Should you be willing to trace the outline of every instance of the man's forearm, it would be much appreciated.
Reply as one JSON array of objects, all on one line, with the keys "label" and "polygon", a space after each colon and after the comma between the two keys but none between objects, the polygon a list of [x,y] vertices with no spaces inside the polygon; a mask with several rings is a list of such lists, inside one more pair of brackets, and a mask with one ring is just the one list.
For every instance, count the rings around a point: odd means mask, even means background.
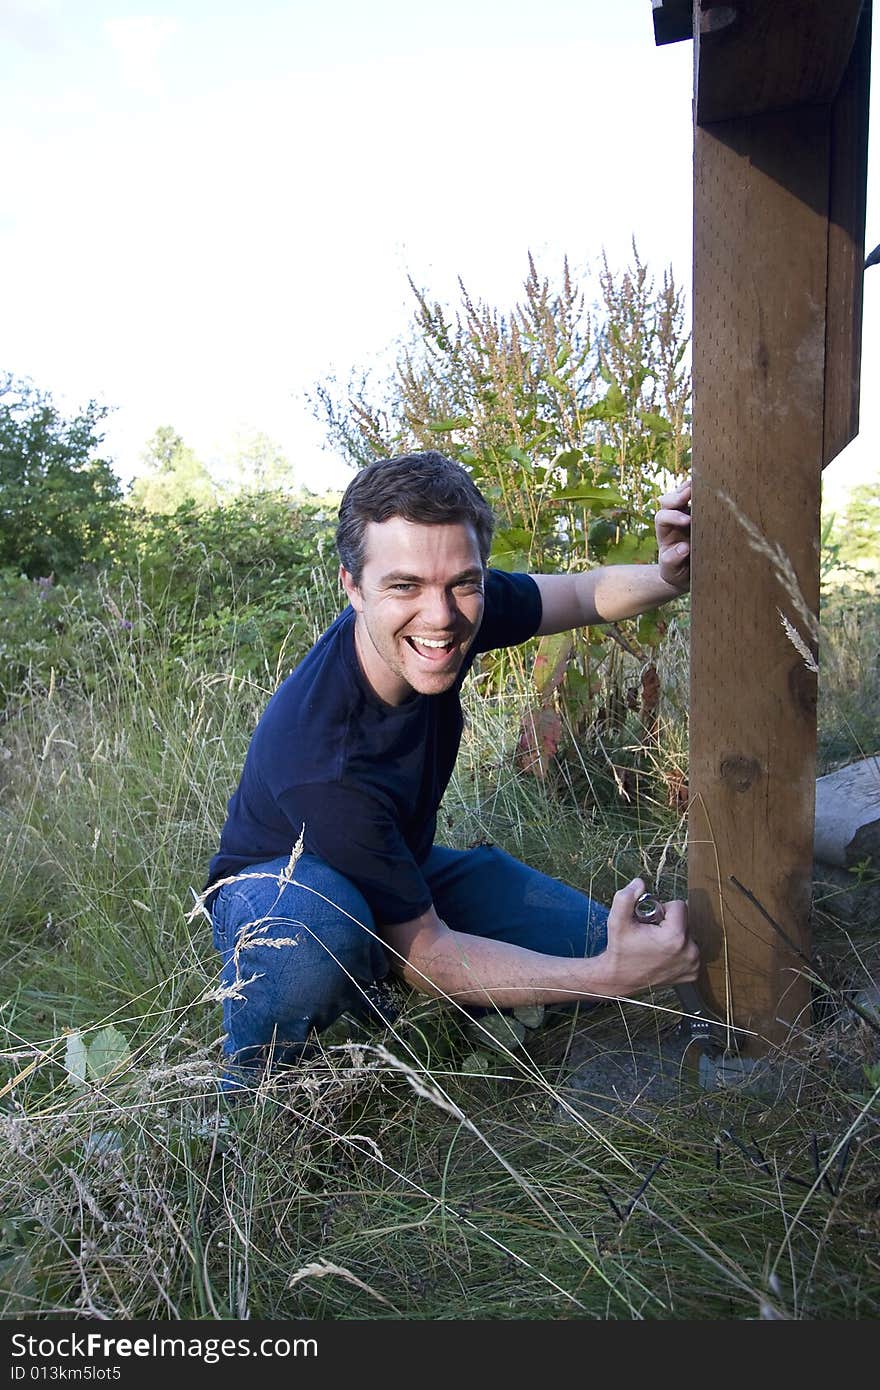
[{"label": "man's forearm", "polygon": [[396,969],[410,986],[421,992],[450,998],[463,1005],[508,1008],[541,1004],[568,1003],[590,998],[611,998],[620,993],[620,982],[614,979],[604,955],[584,959],[550,956],[508,943],[450,930],[432,952],[397,963]]},{"label": "man's forearm", "polygon": [[586,623],[614,622],[633,617],[657,607],[679,596],[683,591],[672,586],[661,578],[659,565],[606,565],[578,575],[581,603],[587,615]]},{"label": "man's forearm", "polygon": [[648,929],[634,917],[634,905],[645,883],[638,878],[616,893],[609,913],[607,949],[589,958],[549,955],[499,940],[451,930],[432,907],[418,918],[385,929],[383,934],[393,969],[411,986],[423,993],[450,998],[463,1005],[506,1008],[594,999],[628,997],[653,986],[676,985],[696,978],[699,952],[687,936],[685,903],[669,902],[663,922]]}]

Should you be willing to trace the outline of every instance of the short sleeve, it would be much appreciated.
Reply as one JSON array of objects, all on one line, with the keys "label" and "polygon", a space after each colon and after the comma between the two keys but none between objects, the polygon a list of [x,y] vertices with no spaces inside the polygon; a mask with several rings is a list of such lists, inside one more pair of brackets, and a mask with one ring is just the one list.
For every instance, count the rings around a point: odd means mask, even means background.
[{"label": "short sleeve", "polygon": [[475,645],[476,652],[484,652],[498,648],[517,645],[526,641],[536,634],[542,615],[542,606],[540,592],[533,578],[527,574],[490,569],[486,575],[484,615]]}]

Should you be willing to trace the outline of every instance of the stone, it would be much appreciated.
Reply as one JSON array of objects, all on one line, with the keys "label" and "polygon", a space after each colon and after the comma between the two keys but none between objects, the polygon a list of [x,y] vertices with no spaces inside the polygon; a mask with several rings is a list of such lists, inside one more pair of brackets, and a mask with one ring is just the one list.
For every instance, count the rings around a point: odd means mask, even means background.
[{"label": "stone", "polygon": [[880,757],[873,756],[858,760],[817,779],[814,843],[814,857],[822,862],[844,868],[863,864],[880,869]]},{"label": "stone", "polygon": [[850,870],[817,860],[813,863],[813,905],[839,924],[856,927],[868,927],[880,920],[880,877],[876,870],[863,876]]}]

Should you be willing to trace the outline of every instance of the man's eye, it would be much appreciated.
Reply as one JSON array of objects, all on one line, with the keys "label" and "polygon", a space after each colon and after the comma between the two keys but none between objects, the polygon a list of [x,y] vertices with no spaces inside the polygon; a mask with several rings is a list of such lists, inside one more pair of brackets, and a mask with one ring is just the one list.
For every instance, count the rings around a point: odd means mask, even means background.
[{"label": "man's eye", "polygon": [[468,594],[482,593],[483,586],[480,580],[466,580],[455,586],[458,591]]},{"label": "man's eye", "polygon": [[410,592],[415,587],[412,583],[394,583],[391,587],[394,591],[401,592]]}]

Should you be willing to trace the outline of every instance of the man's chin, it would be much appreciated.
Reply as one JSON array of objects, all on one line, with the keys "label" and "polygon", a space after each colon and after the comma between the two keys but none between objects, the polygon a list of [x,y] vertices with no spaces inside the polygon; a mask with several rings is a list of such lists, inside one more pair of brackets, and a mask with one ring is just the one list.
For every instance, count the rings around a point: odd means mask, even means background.
[{"label": "man's chin", "polygon": [[409,682],[413,689],[421,694],[437,694],[442,693],[454,685],[458,674],[458,668],[451,670],[446,670],[434,673],[428,672],[408,675]]},{"label": "man's chin", "polygon": [[417,666],[411,664],[406,672],[406,678],[413,689],[422,694],[440,694],[454,685],[461,669],[461,659],[451,663],[444,663],[438,670],[425,669],[420,662]]}]

